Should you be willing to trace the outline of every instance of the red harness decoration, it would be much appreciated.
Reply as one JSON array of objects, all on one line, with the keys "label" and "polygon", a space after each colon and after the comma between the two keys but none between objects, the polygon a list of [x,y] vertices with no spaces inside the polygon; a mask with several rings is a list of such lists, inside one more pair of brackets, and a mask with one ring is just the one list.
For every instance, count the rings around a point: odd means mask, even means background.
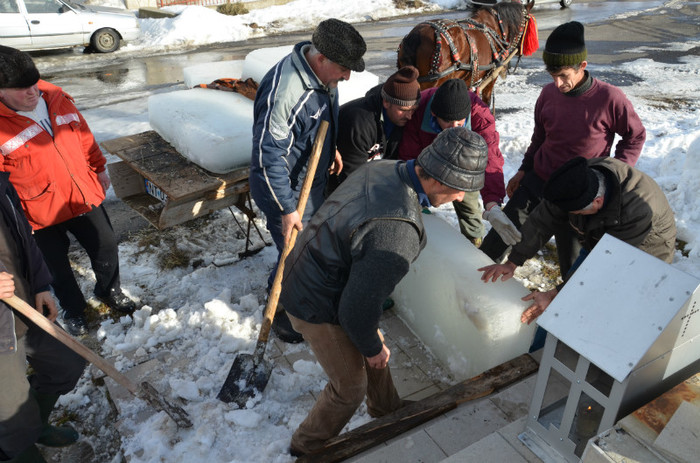
[{"label": "red harness decoration", "polygon": [[525,56],[529,56],[536,52],[539,47],[538,31],[537,27],[537,23],[534,15],[530,14],[528,21],[525,27],[525,33],[523,38],[521,42],[521,48],[520,53]]}]

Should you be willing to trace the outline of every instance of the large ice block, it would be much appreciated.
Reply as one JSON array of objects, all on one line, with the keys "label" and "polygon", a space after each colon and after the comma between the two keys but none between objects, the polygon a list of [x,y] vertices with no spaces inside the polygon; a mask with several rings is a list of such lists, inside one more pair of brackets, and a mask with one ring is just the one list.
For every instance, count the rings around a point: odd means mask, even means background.
[{"label": "large ice block", "polygon": [[245,58],[241,74],[242,79],[252,78],[259,83],[268,71],[278,62],[293,51],[293,45],[282,46],[252,50]]},{"label": "large ice block", "polygon": [[[194,89],[154,95],[149,98],[149,120],[153,128],[181,154],[198,165],[215,173],[224,173],[249,164],[252,148],[253,102],[238,94],[218,90],[193,88]],[[219,78],[252,78],[259,83],[270,68],[291,52],[292,45],[254,50],[248,54],[244,60],[206,63],[188,67],[183,70],[186,86],[190,87],[203,83],[209,83]],[[352,73],[350,80],[339,83],[339,104],[363,96],[370,88],[378,83],[378,76],[366,71],[362,73]]]},{"label": "large ice block", "polygon": [[218,90],[194,88],[149,96],[148,104],[149,120],[151,126],[183,156],[203,168],[215,173],[224,173],[249,164],[252,150],[252,136],[253,102],[240,94]]},{"label": "large ice block", "polygon": [[528,325],[520,323],[520,316],[529,304],[520,300],[530,292],[513,278],[505,282],[483,283],[477,268],[494,263],[488,257],[476,248],[454,228],[439,218],[427,214],[423,217],[428,242],[418,259],[411,266],[409,272],[395,289],[393,296],[398,314],[431,352],[459,379],[468,379],[528,351],[536,327],[535,323]]},{"label": "large ice block", "polygon": [[[244,79],[251,77],[257,82],[260,82],[266,73],[278,62],[293,51],[293,46],[281,46],[270,48],[258,49],[251,52],[246,56],[241,76]],[[364,96],[368,90],[379,83],[379,79],[377,75],[367,71],[359,73],[352,72],[349,80],[340,82],[338,86],[338,101],[340,105],[357,98]]]},{"label": "large ice block", "polygon": [[217,79],[224,78],[239,78],[242,72],[244,60],[232,60],[230,61],[225,61],[205,63],[187,67],[183,69],[184,81],[185,86],[189,88],[203,84],[208,84]]}]

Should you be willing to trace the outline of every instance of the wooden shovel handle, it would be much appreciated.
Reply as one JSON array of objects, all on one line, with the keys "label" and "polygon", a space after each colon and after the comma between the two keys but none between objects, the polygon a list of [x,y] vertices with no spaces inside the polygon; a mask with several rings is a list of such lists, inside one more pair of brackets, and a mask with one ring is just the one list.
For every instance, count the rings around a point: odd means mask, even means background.
[{"label": "wooden shovel handle", "polygon": [[[283,274],[285,260],[293,248],[299,231],[293,227],[289,241],[285,245],[281,254],[273,283],[264,313],[264,317],[258,339],[258,345],[267,343],[272,323],[277,307],[281,291],[281,285]],[[305,178],[302,187],[297,208],[300,218],[303,218],[305,209],[322,151],[328,127],[328,121],[322,121],[317,131],[308,164]]]},{"label": "wooden shovel handle", "polygon": [[28,318],[40,328],[97,367],[136,396],[140,398],[140,390],[138,386],[126,376],[120,372],[110,363],[98,355],[57,326],[23,300],[13,294],[12,296],[1,300]]}]

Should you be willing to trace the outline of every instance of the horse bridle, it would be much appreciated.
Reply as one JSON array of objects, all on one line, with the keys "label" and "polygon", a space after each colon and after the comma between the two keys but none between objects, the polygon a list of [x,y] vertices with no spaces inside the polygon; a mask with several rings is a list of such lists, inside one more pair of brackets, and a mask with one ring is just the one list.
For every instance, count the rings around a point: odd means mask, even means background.
[{"label": "horse bridle", "polygon": [[[491,8],[487,9],[495,18],[499,28],[500,38],[497,32],[485,25],[475,21],[470,18],[463,21],[452,22],[443,20],[429,21],[425,23],[431,26],[435,31],[435,48],[428,75],[418,77],[419,82],[433,81],[438,80],[456,71],[471,71],[470,88],[475,88],[481,79],[476,80],[475,76],[480,71],[491,71],[500,65],[520,42],[524,33],[530,14],[523,5],[523,13],[517,36],[511,41],[507,41],[507,33],[503,26],[503,22],[497,10]],[[489,43],[493,56],[493,61],[487,65],[479,67],[478,60],[478,51],[473,39],[467,33],[470,29],[483,33]],[[448,31],[457,25],[464,33],[470,49],[470,62],[466,64],[461,61],[461,55]],[[440,72],[442,43],[443,37],[449,47],[453,65]],[[453,23],[448,27],[447,22]]]}]

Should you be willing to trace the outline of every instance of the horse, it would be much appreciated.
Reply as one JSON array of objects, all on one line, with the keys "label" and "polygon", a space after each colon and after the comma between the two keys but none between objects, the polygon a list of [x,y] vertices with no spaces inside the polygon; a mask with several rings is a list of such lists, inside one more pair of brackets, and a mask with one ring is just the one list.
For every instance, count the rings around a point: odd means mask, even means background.
[{"label": "horse", "polygon": [[[530,12],[535,2],[531,0],[525,5],[516,0],[485,7],[480,7],[469,19],[457,21],[435,19],[418,24],[402,39],[398,49],[397,68],[409,65],[415,66],[419,71],[419,83],[422,89],[438,86],[448,79],[457,78],[464,79],[469,88],[478,93],[478,87],[494,70],[515,54],[532,54],[537,48],[537,31],[536,22]],[[493,89],[498,75],[494,75],[491,81],[484,84],[479,96],[488,104],[491,100]],[[523,50],[523,41],[528,44],[528,50]]]}]

